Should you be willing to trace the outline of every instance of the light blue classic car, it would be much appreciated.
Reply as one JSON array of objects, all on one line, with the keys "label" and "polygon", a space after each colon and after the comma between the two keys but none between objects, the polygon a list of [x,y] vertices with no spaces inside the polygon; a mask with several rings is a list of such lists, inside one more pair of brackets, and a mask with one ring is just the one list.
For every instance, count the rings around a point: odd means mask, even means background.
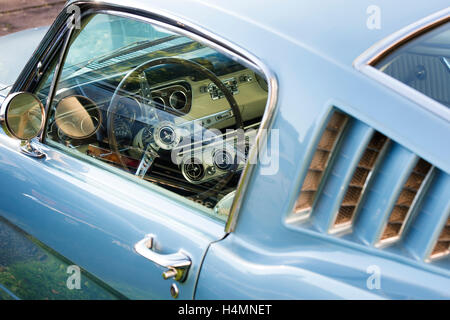
[{"label": "light blue classic car", "polygon": [[450,10],[447,0],[430,0],[412,4],[405,1],[327,1],[111,0],[107,1],[69,1],[52,26],[25,31],[0,38],[0,189],[0,299],[450,299]]}]

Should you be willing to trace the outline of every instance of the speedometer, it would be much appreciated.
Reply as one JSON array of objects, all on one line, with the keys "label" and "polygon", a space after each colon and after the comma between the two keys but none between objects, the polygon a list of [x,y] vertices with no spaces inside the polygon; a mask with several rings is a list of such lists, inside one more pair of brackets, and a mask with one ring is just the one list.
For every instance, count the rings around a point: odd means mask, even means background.
[{"label": "speedometer", "polygon": [[140,104],[135,98],[127,96],[128,97],[121,97],[117,103],[116,116],[120,117],[123,120],[131,124],[133,124],[140,115],[141,113],[141,106]]},{"label": "speedometer", "polygon": [[131,144],[132,137],[132,133],[130,125],[130,123],[122,119],[115,118],[114,123],[114,134],[118,143],[122,145],[127,145],[127,146]]}]

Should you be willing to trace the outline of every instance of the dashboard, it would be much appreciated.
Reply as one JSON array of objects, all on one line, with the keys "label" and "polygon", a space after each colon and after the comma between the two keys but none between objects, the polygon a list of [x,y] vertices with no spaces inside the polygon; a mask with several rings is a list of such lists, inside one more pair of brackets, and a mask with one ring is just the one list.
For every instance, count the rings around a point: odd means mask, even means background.
[{"label": "dashboard", "polygon": [[[168,72],[168,67],[147,70],[138,80],[132,79],[118,90],[124,73],[116,73],[95,80],[95,70],[80,77],[71,78],[55,96],[55,112],[51,115],[47,137],[84,154],[128,171],[134,174],[143,164],[143,158],[150,149],[157,153],[152,162],[151,169],[143,175],[144,179],[191,198],[206,194],[201,200],[207,207],[214,206],[218,200],[234,190],[256,136],[267,102],[267,83],[257,74],[246,68],[232,68],[230,74],[214,70],[219,79],[236,101],[242,120],[241,128],[236,128],[236,117],[226,96],[214,81],[194,72]],[[244,129],[240,140],[237,129]],[[114,135],[111,139],[111,126]],[[110,109],[114,101],[114,110]]]}]

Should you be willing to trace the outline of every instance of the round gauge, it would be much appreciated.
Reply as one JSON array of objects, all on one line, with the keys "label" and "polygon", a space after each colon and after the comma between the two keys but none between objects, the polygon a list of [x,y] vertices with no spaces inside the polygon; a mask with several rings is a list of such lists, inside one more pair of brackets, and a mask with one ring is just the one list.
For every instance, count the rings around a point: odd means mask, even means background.
[{"label": "round gauge", "polygon": [[166,150],[170,150],[174,148],[180,143],[181,137],[178,133],[176,128],[172,122],[166,121],[162,121],[155,127],[154,134],[154,139],[156,144],[162,149]]},{"label": "round gauge", "polygon": [[199,159],[195,158],[192,158],[182,164],[182,173],[183,175],[186,179],[187,180],[192,183],[199,183],[203,178],[205,174],[205,170]]},{"label": "round gauge", "polygon": [[165,102],[163,98],[159,97],[155,97],[154,99],[153,97],[153,103],[161,109],[164,109],[165,105]]},{"label": "round gauge", "polygon": [[98,130],[101,124],[101,113],[95,102],[84,96],[73,95],[64,98],[59,101],[55,108],[55,122],[59,130],[63,132],[65,136],[75,139],[85,139],[95,134]]},{"label": "round gauge", "polygon": [[[57,134],[60,141],[67,141],[71,139],[68,135],[66,135],[64,131],[60,128],[58,126],[57,130]],[[67,126],[74,126],[70,123],[68,124],[64,124]]]},{"label": "round gauge", "polygon": [[177,110],[181,110],[181,109],[185,108],[185,107],[187,103],[187,97],[185,93],[181,91],[176,91],[172,93],[169,99],[169,103],[171,107]]},{"label": "round gauge", "polygon": [[221,170],[222,170],[226,171],[231,169],[233,165],[233,158],[231,154],[226,150],[216,150],[218,151],[214,152],[213,159],[214,165]]},{"label": "round gauge", "polygon": [[116,119],[114,122],[114,134],[118,143],[122,145],[130,145],[132,138],[132,133],[130,125],[130,123],[121,119]]},{"label": "round gauge", "polygon": [[121,97],[118,101],[117,103],[116,116],[118,116],[127,122],[133,124],[139,116],[140,115],[141,107],[140,103],[134,98],[130,97],[126,96],[128,97]]}]

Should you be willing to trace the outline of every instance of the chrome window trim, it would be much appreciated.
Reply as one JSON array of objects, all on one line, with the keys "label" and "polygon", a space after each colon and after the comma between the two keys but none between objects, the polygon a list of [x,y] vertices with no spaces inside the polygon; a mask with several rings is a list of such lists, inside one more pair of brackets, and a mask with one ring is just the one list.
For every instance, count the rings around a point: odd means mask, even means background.
[{"label": "chrome window trim", "polygon": [[45,112],[44,116],[45,116],[43,129],[39,137],[39,142],[44,143],[47,130],[47,126],[49,117],[49,113],[56,91],[57,85],[59,81],[62,71],[62,67],[65,61],[66,57],[68,51],[67,50],[74,31],[74,27],[69,29],[64,29],[63,33],[64,32],[68,32],[65,36],[64,42],[59,55],[57,63],[55,68],[51,85],[49,91],[45,106]]},{"label": "chrome window trim", "polygon": [[402,45],[434,28],[444,24],[450,22],[450,7],[449,7],[428,16],[398,31],[375,44],[358,57],[353,63],[354,68],[367,76],[377,81],[403,96],[418,104],[426,110],[443,119],[450,123],[450,109],[422,93],[414,89],[394,78],[393,78],[372,66]]},{"label": "chrome window trim", "polygon": [[[267,141],[267,130],[272,124],[277,106],[278,82],[274,73],[257,57],[235,44],[195,24],[165,12],[156,10],[137,10],[137,9],[119,5],[115,5],[100,1],[92,2],[81,1],[67,2],[63,10],[65,12],[69,6],[74,5],[82,6],[85,5],[89,7],[84,12],[111,14],[142,21],[159,26],[191,38],[216,50],[225,54],[266,77],[268,84],[268,99],[261,124],[256,137],[256,142],[250,152],[248,161],[243,170],[236,191],[236,195],[227,221],[225,227],[225,232],[229,233],[234,231],[236,226],[240,210],[244,201],[244,197],[247,190],[249,182],[253,174],[258,153],[260,146]],[[63,48],[62,56],[66,54],[68,48]],[[154,14],[155,18],[147,17]]]}]

